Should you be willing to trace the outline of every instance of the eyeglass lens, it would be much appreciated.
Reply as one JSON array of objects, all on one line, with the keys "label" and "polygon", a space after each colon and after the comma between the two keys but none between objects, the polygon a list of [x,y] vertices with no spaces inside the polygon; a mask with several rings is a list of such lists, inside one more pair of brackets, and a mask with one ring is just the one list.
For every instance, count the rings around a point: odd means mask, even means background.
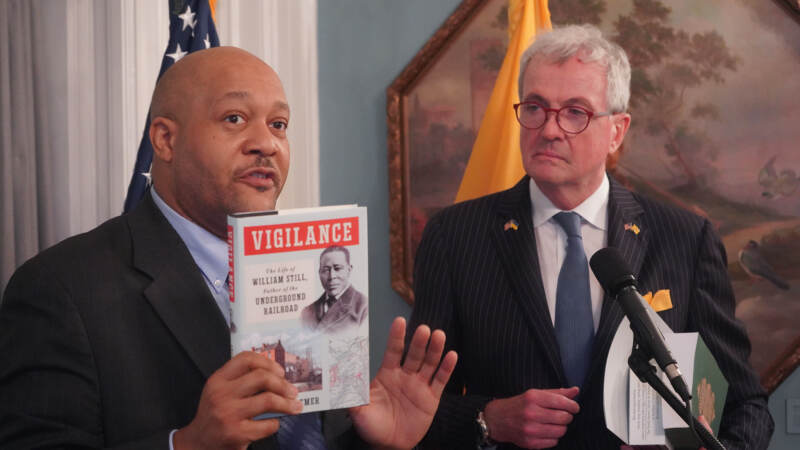
[{"label": "eyeglass lens", "polygon": [[[583,131],[588,125],[590,118],[589,112],[583,108],[571,106],[567,106],[558,110],[556,120],[560,128],[566,132],[573,133],[577,133]],[[518,119],[523,126],[534,129],[539,128],[544,125],[547,119],[548,111],[540,105],[535,103],[524,103],[519,105],[517,112]]]}]

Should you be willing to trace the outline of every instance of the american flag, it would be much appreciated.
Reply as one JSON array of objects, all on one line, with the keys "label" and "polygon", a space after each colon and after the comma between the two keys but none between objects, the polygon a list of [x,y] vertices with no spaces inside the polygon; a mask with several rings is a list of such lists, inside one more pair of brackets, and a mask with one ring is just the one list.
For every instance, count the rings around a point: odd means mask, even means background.
[{"label": "american flag", "polygon": [[[220,45],[214,22],[214,9],[216,0],[169,0],[170,28],[170,34],[168,44],[162,60],[158,78],[172,65],[188,53]],[[128,189],[124,205],[124,212],[130,211],[137,205],[144,195],[149,183],[149,173],[153,155],[153,151],[149,138],[150,121],[148,116],[138,151],[134,169]]]}]

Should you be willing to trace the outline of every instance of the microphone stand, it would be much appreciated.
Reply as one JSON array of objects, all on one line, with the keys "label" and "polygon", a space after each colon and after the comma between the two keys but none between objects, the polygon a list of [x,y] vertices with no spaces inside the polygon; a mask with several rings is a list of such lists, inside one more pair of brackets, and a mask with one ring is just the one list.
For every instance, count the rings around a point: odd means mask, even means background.
[{"label": "microphone stand", "polygon": [[628,359],[628,365],[642,382],[649,384],[694,431],[695,435],[699,434],[699,438],[706,449],[713,450],[725,450],[725,448],[707,428],[696,418],[691,414],[690,407],[690,401],[685,405],[679,400],[673,392],[669,390],[660,377],[657,376],[656,367],[650,364],[650,359],[634,338],[634,347],[631,354]]}]

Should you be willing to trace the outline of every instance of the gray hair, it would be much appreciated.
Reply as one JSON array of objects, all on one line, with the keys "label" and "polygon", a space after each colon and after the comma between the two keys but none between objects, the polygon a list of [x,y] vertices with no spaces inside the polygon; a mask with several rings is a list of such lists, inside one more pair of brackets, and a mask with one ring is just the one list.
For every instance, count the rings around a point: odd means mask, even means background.
[{"label": "gray hair", "polygon": [[607,87],[606,95],[607,107],[610,112],[621,113],[627,110],[630,93],[631,68],[626,53],[620,46],[605,39],[599,29],[589,24],[558,27],[537,36],[535,40],[525,51],[520,60],[520,71],[518,79],[518,85],[520,100],[522,100],[523,77],[528,65],[532,59],[541,57],[546,61],[561,64],[580,52],[581,59],[586,62],[597,62],[606,69]]}]

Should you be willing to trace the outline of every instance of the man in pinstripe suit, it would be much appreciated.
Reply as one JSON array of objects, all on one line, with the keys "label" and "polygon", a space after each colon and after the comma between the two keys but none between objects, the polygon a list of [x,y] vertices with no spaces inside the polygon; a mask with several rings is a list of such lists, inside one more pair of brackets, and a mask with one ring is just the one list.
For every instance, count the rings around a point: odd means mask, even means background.
[{"label": "man in pinstripe suit", "polygon": [[[569,257],[570,238],[577,235],[587,257],[606,245],[619,248],[638,277],[641,292],[669,289],[673,307],[658,313],[675,332],[699,331],[731,384],[718,437],[729,448],[766,448],[773,429],[765,394],[747,361],[750,348],[744,327],[734,317],[734,297],[726,269],[726,254],[709,221],[682,210],[662,205],[627,190],[605,174],[605,159],[619,149],[632,118],[626,112],[629,95],[630,67],[623,49],[605,40],[594,26],[569,26],[540,36],[520,59],[520,104],[515,106],[521,127],[521,152],[527,176],[509,190],[448,207],[429,221],[418,251],[415,272],[415,305],[410,324],[428,323],[447,332],[449,347],[458,351],[460,359],[425,441],[431,448],[466,448],[475,444],[505,448],[619,448],[622,442],[606,429],[602,407],[603,370],[610,343],[623,315],[618,305],[605,296],[593,275],[558,281]],[[585,314],[558,318],[560,292],[582,283],[586,286],[580,305]],[[556,216],[563,212],[577,213],[579,230],[569,232]],[[586,351],[576,357],[574,335],[586,335]],[[573,377],[575,359],[582,369]]]}]

